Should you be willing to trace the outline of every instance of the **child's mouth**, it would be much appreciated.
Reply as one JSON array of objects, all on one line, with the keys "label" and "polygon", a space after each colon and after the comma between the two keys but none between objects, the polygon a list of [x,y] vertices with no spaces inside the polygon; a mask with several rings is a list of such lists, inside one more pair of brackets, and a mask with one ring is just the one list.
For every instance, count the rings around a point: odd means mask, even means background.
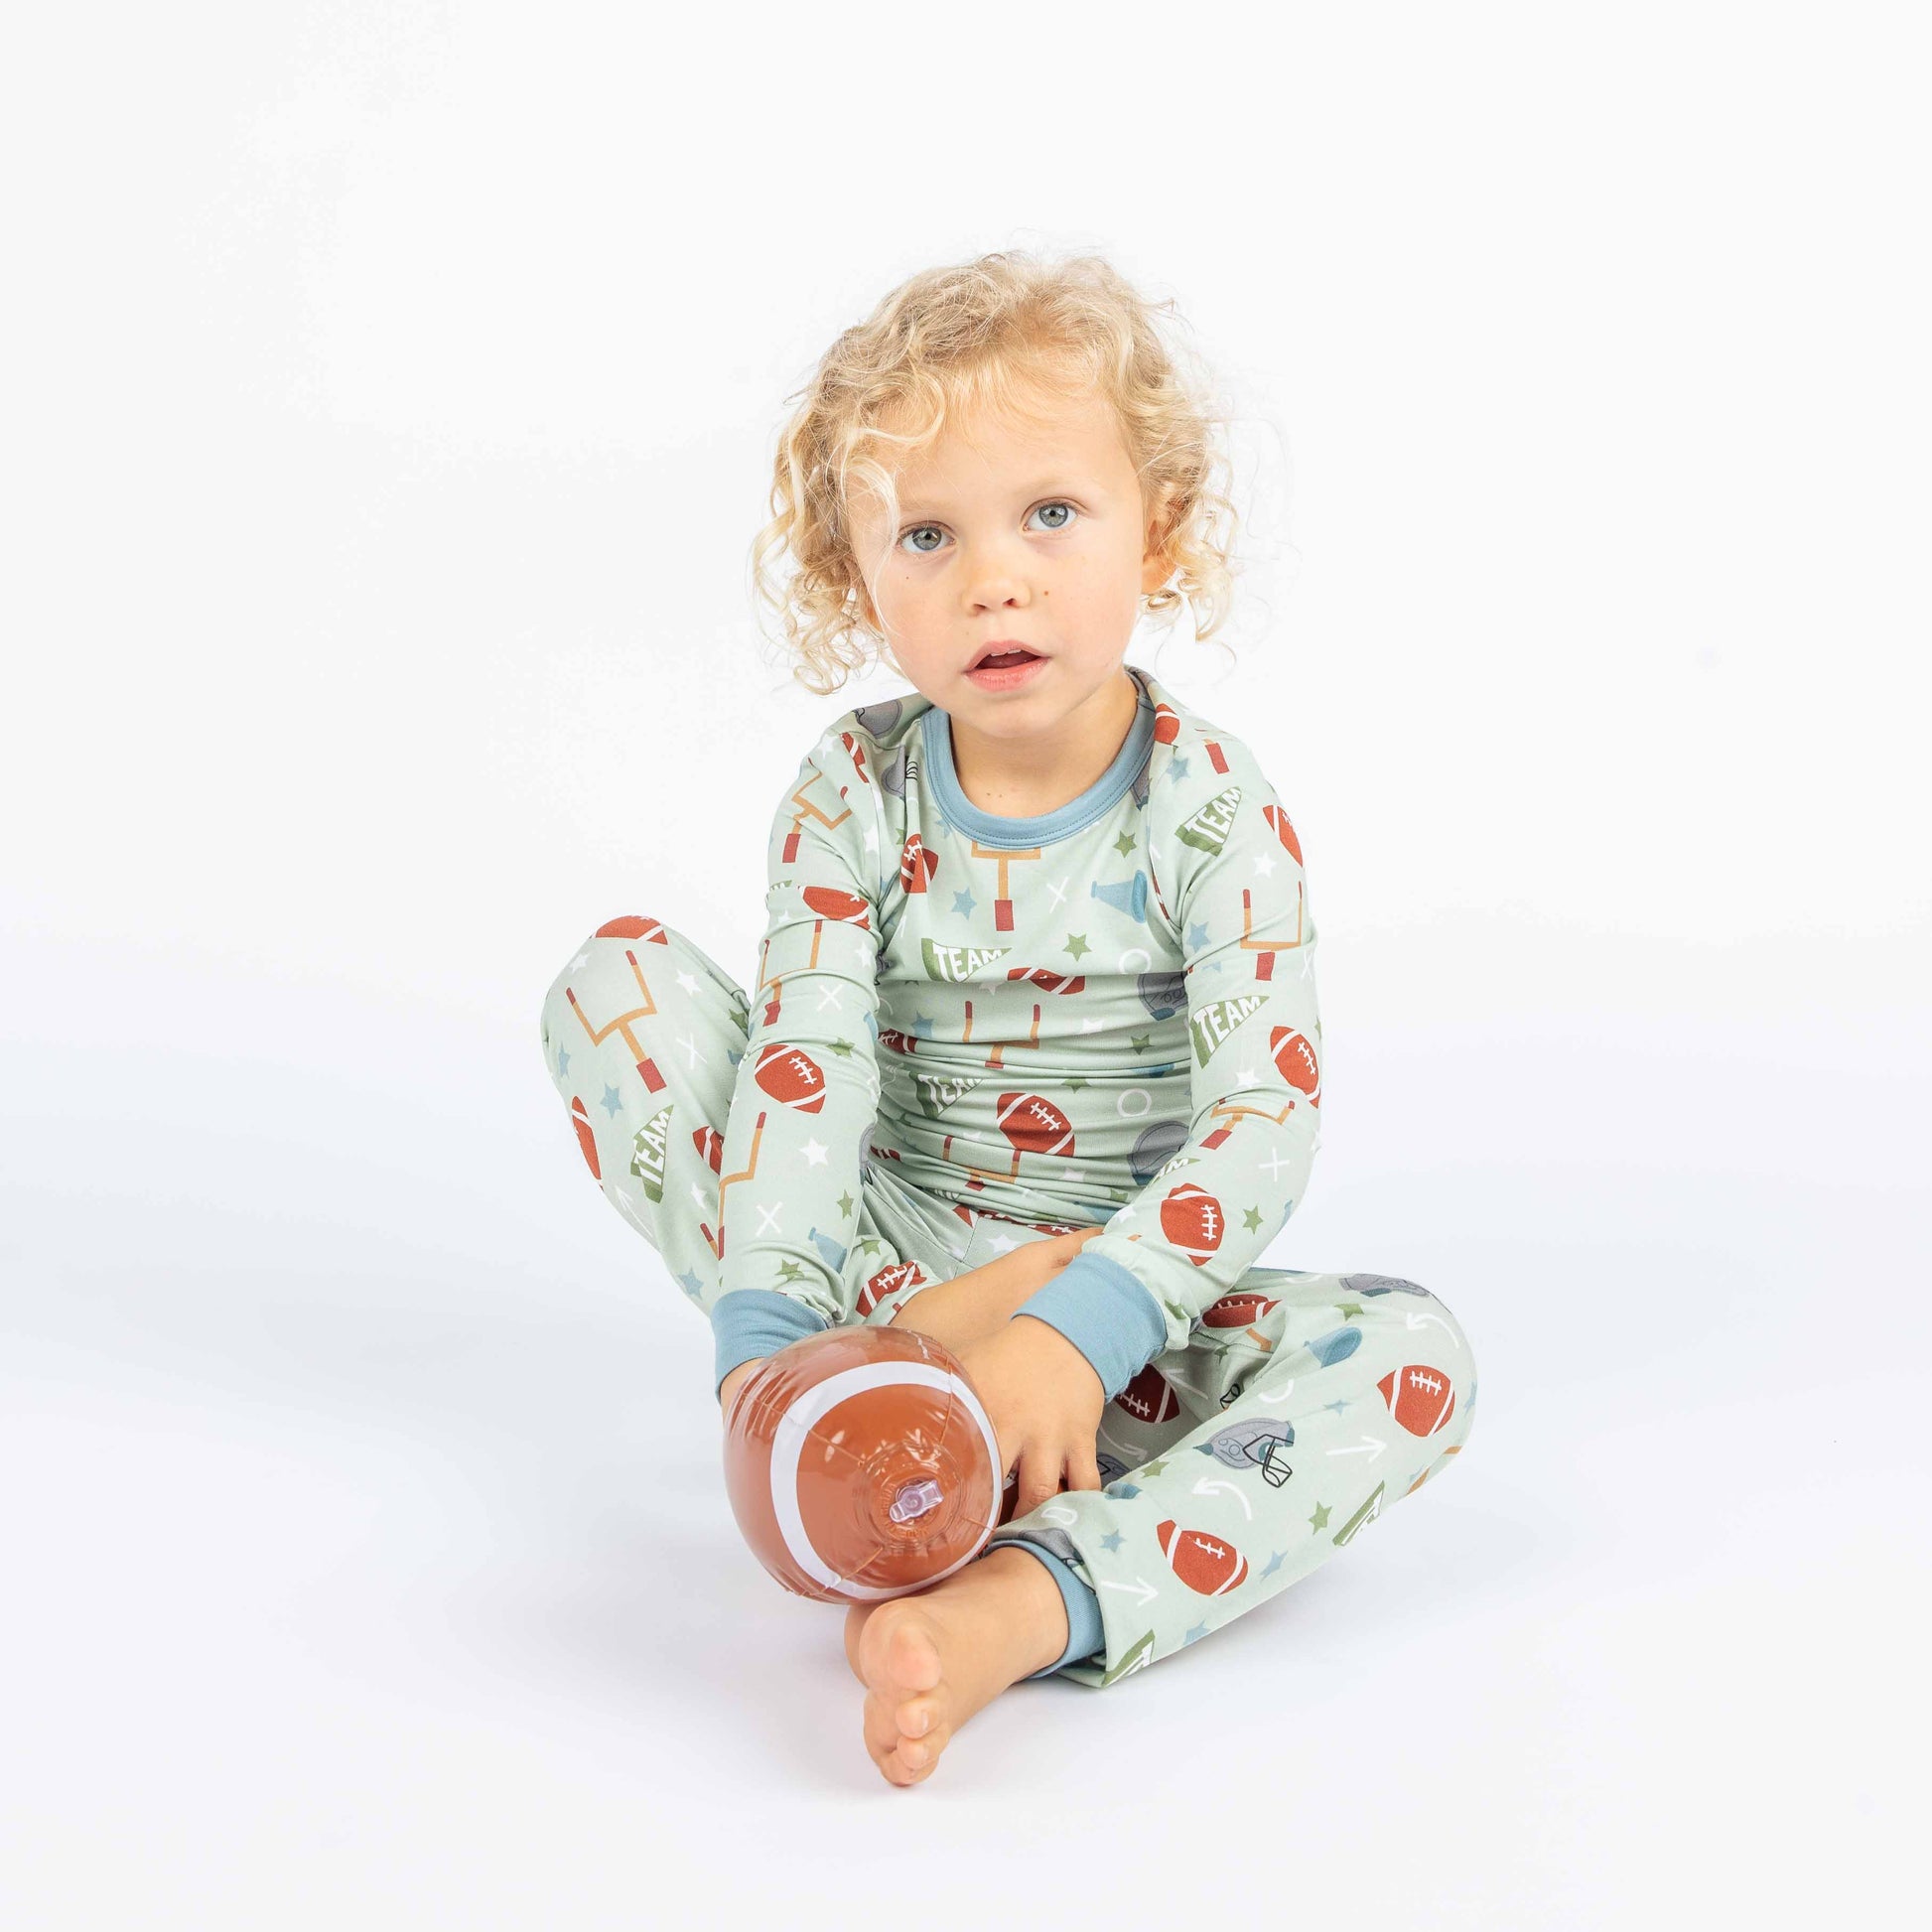
[{"label": "child's mouth", "polygon": [[983,660],[966,674],[975,682],[988,689],[1006,689],[1017,685],[1031,674],[1033,669],[1046,660],[1031,651],[1020,650],[994,654]]}]

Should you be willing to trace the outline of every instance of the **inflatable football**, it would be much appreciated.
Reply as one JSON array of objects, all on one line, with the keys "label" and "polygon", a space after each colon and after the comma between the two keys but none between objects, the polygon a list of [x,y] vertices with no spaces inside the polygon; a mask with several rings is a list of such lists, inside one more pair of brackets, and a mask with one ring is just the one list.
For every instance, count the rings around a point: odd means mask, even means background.
[{"label": "inflatable football", "polygon": [[763,1567],[789,1591],[822,1601],[869,1602],[917,1590],[958,1570],[979,1554],[995,1527],[1011,1517],[1017,1486],[1003,1482],[996,1432],[955,1355],[932,1337],[910,1329],[860,1323],[831,1327],[777,1350],[739,1387],[725,1427],[725,1475],[732,1510],[747,1542]]}]

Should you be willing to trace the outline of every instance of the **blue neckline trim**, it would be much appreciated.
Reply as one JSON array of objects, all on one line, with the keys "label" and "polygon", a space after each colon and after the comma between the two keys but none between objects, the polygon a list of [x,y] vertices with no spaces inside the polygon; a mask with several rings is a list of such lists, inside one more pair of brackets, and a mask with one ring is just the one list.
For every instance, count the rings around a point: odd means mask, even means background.
[{"label": "blue neckline trim", "polygon": [[1127,667],[1140,690],[1139,706],[1128,735],[1107,769],[1082,793],[1051,811],[1025,817],[989,813],[971,802],[961,788],[954,763],[949,713],[933,705],[921,720],[927,768],[943,815],[955,828],[983,844],[1015,849],[1042,846],[1075,833],[1104,816],[1133,783],[1150,752],[1156,729],[1155,707],[1144,679],[1134,666]]}]

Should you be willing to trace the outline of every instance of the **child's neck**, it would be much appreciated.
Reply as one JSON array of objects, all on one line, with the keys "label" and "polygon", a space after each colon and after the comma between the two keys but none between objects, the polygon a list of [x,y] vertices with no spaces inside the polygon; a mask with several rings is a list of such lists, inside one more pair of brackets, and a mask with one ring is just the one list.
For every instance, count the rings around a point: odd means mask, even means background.
[{"label": "child's neck", "polygon": [[1141,700],[1140,686],[1124,666],[1080,705],[1032,734],[991,736],[949,713],[954,769],[962,792],[975,807],[1001,816],[1030,817],[1050,812],[1080,796],[1106,772],[1131,731]]}]

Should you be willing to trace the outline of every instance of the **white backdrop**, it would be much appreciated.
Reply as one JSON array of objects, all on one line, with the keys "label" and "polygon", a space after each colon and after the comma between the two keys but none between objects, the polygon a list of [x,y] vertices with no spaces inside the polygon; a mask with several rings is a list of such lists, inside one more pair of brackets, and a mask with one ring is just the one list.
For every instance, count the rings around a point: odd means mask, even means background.
[{"label": "white backdrop", "polygon": [[[1041,1911],[1581,1928],[1857,1909],[1917,1841],[1917,1724],[1902,1711],[1928,1609],[1921,1402],[1926,1301],[1928,441],[1925,51],[1906,7],[816,9],[668,20],[634,8],[291,4],[42,13],[3,81],[10,268],[0,939],[6,1136],[1,1197],[0,1914],[9,1926],[633,1926],[640,1917],[842,1926],[883,1905],[963,1927],[1015,1880]],[[584,933],[618,912],[652,912],[752,976],[767,816],[803,749],[890,675],[815,700],[759,638],[746,572],[784,403],[829,340],[912,269],[1002,246],[1095,250],[1181,310],[1239,411],[1247,558],[1233,651],[1146,636],[1132,654],[1261,755],[1303,836],[1323,942],[1324,1152],[1271,1263],[1406,1274],[1454,1308],[1478,1353],[1482,1414],[1457,1466],[1300,1587],[1112,1692],[1029,1684],[972,1721],[916,1792],[891,1790],[866,1758],[835,1611],[784,1598],[739,1545],[724,1504],[704,1324],[591,1183],[539,1055],[539,1000]]]}]

